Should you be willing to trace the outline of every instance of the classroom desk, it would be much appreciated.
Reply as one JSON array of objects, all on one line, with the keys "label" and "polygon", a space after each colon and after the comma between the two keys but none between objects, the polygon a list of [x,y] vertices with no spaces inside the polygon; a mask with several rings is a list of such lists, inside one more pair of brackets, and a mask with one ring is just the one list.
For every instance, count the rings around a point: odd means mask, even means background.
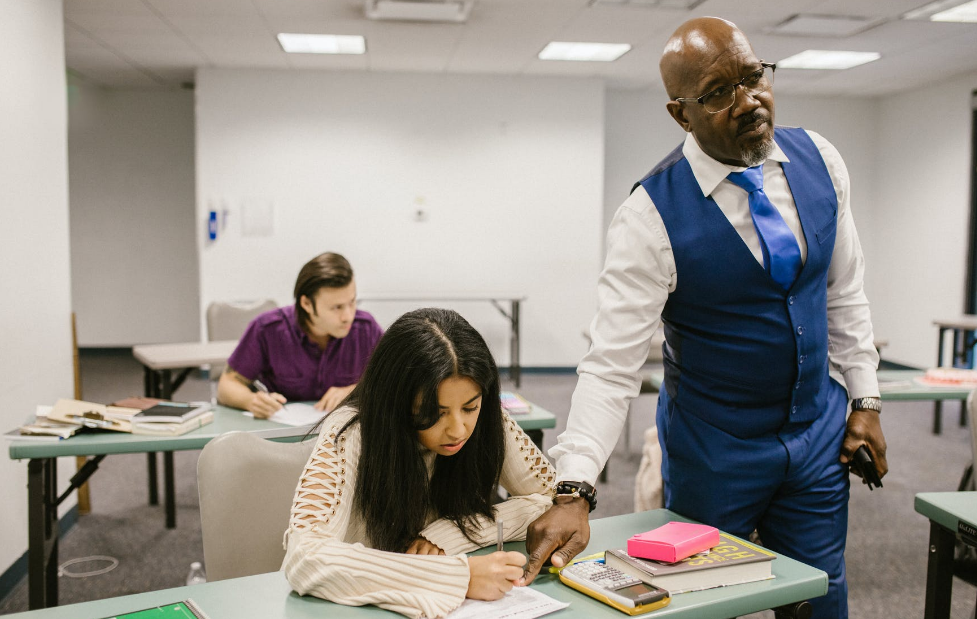
[{"label": "classroom desk", "polygon": [[[83,433],[62,441],[10,441],[8,456],[12,459],[28,459],[28,564],[30,609],[57,605],[58,529],[57,506],[93,474],[104,457],[109,454],[163,452],[171,457],[174,451],[202,449],[209,441],[224,433],[235,431],[251,432],[270,440],[293,442],[300,440],[308,431],[309,427],[294,427],[244,416],[240,410],[217,405],[212,423],[180,436],[170,437],[134,435],[128,433],[110,432]],[[543,429],[556,427],[554,414],[535,405],[530,413],[512,416],[541,449]],[[87,456],[88,461],[71,480],[71,485],[61,495],[57,496],[57,456]],[[175,526],[175,480],[170,466],[166,481],[167,527]]]},{"label": "classroom desk", "polygon": [[[924,385],[914,382],[915,378],[923,376],[925,372],[921,370],[878,370],[877,375],[879,382],[881,400],[886,401],[933,401],[937,403],[948,400],[965,401],[973,389],[961,387],[936,387]],[[664,378],[664,370],[654,370],[646,374],[654,388],[660,388]],[[940,434],[939,417],[937,413],[934,423],[933,434]],[[832,374],[834,378],[844,385],[843,379],[839,376]]]},{"label": "classroom desk", "polygon": [[[140,345],[133,346],[133,355],[144,367],[144,396],[149,397],[171,400],[173,394],[183,383],[191,371],[205,365],[224,364],[237,346],[237,340]],[[158,505],[157,457],[155,452],[147,452],[149,505]],[[164,452],[164,481],[172,479],[173,472],[172,452]],[[175,528],[175,519],[169,518],[172,512],[170,499],[172,488],[165,488],[167,505],[167,528]],[[179,372],[174,381],[173,374],[174,370]]]},{"label": "classroom desk", "polygon": [[[413,295],[406,293],[381,293],[358,296],[357,301],[364,305],[374,302],[489,302],[504,317],[508,320],[510,331],[510,364],[509,368],[510,376],[517,388],[521,385],[520,345],[520,310],[521,304],[528,297],[509,293],[480,293],[476,294],[460,293],[448,293],[440,294],[436,293]],[[509,304],[508,312],[501,304],[505,302]]]},{"label": "classroom desk", "polygon": [[954,544],[958,534],[968,544],[977,546],[977,492],[941,492],[939,493],[921,493],[916,495],[914,503],[915,511],[927,517],[930,521],[930,534],[924,619],[949,619],[950,613],[953,570]]},{"label": "classroom desk", "polygon": [[[226,341],[139,345],[133,347],[133,356],[144,366],[144,392],[147,397],[156,397],[164,399],[172,399],[172,395],[182,384],[191,371],[204,365],[225,363],[237,345],[237,340]],[[174,381],[172,372],[176,370],[180,371]]]},{"label": "classroom desk", "polygon": [[[300,597],[292,592],[281,571],[265,574],[96,601],[14,615],[23,619],[98,619],[191,597],[213,619],[237,619],[243,617],[260,617],[264,619],[357,619],[371,617],[386,617],[393,619],[401,616],[372,606],[357,607],[341,606],[313,597]],[[771,565],[776,578],[771,580],[677,595],[668,606],[645,616],[652,618],[666,617],[690,619],[724,619],[781,606],[824,595],[827,590],[827,577],[824,572],[779,555]],[[629,535],[657,527],[671,520],[686,520],[666,510],[643,512],[591,521],[591,539],[586,554],[624,545]],[[531,586],[556,599],[570,603],[569,607],[551,616],[562,619],[617,619],[624,616],[620,612],[562,584],[555,575],[543,573]],[[505,545],[506,550],[526,551],[523,542],[512,542]],[[478,552],[492,552],[491,547]]]},{"label": "classroom desk", "polygon": [[[938,327],[938,354],[936,367],[944,367],[945,334],[952,331],[949,367],[967,366],[967,353],[972,350],[977,342],[975,335],[977,328],[977,315],[963,315],[955,318],[934,320],[933,324]],[[938,435],[941,431],[942,405],[941,401],[934,401],[934,433]],[[966,412],[961,408],[959,423],[963,427],[966,423]]]}]

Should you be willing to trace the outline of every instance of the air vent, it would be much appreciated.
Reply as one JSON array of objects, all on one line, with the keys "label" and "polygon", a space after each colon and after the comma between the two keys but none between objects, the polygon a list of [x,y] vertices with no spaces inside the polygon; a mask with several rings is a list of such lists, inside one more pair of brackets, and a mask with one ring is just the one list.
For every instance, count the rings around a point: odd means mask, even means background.
[{"label": "air vent", "polygon": [[826,37],[844,38],[864,31],[881,24],[885,20],[854,16],[797,14],[791,17],[772,28],[765,33],[788,36]]},{"label": "air vent", "polygon": [[461,23],[466,21],[474,4],[474,0],[365,0],[365,13],[367,18],[375,20],[381,20]]}]

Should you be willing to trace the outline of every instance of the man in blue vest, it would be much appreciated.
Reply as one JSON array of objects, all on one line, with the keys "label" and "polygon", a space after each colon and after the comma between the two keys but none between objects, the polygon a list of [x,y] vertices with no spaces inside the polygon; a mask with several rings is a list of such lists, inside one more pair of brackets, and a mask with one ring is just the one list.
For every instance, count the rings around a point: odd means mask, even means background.
[{"label": "man in blue vest", "polygon": [[[746,36],[727,20],[699,17],[683,24],[668,41],[660,65],[671,117],[688,133],[686,140],[639,182],[615,216],[608,233],[606,262],[598,284],[599,309],[591,328],[593,346],[580,365],[567,428],[550,454],[557,466],[559,482],[554,506],[530,527],[527,542],[531,554],[524,581],[531,581],[548,556],[559,567],[584,548],[589,538],[587,515],[597,500],[592,485],[619,437],[630,400],[640,391],[638,373],[660,321],[664,326],[665,381],[659,397],[657,423],[662,450],[666,508],[745,538],[756,529],[765,546],[824,570],[829,576],[829,594],[813,601],[815,617],[848,617],[844,557],[849,489],[849,462],[858,446],[867,445],[881,477],[887,472],[871,321],[863,286],[863,257],[850,210],[848,172],[837,150],[821,136],[798,128],[774,127],[773,65],[757,58]],[[848,391],[828,376],[829,362],[842,373]],[[846,421],[850,395],[853,409]]]}]

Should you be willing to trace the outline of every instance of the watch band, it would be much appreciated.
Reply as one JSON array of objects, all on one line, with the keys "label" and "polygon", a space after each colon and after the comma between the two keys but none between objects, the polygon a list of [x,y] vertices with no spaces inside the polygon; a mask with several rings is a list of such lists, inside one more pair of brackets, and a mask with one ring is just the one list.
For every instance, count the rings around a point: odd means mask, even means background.
[{"label": "watch band", "polygon": [[851,401],[851,407],[853,411],[859,409],[864,410],[872,410],[880,413],[882,408],[882,402],[880,398],[876,397],[865,397],[863,398],[856,398]]},{"label": "watch band", "polygon": [[588,502],[590,513],[595,509],[597,504],[596,489],[586,482],[570,481],[562,481],[557,484],[556,489],[556,497],[566,496],[576,498],[583,498]]}]

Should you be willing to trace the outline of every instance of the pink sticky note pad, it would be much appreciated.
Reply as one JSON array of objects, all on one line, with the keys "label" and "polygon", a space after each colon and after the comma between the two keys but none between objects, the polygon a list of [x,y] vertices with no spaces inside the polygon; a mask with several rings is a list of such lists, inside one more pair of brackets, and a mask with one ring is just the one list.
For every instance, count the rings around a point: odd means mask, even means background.
[{"label": "pink sticky note pad", "polygon": [[627,542],[627,552],[630,556],[671,563],[675,562],[720,544],[719,532],[717,528],[706,525],[673,521],[650,531],[634,535]]}]

